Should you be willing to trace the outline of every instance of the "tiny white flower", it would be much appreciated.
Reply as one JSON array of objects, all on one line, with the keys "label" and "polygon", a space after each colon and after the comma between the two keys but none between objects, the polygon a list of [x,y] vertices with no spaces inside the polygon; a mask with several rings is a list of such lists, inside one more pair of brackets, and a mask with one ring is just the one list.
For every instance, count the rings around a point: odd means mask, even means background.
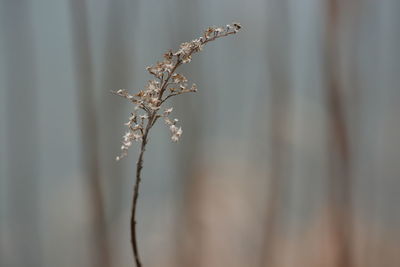
[{"label": "tiny white flower", "polygon": [[171,108],[165,109],[164,114],[165,115],[166,115],[170,114],[173,110],[172,106]]},{"label": "tiny white flower", "polygon": [[170,128],[173,134],[172,133],[171,139],[173,142],[177,142],[182,134],[183,132],[181,127],[179,127],[179,128],[174,125],[173,124]]},{"label": "tiny white flower", "polygon": [[172,125],[173,124],[169,118],[168,117],[164,117],[164,120],[167,125]]}]

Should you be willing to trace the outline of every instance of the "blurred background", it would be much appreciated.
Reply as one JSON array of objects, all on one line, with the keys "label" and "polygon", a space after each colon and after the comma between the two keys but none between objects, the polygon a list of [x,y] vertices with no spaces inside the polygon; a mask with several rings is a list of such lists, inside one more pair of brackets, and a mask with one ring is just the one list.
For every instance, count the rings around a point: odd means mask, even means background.
[{"label": "blurred background", "polygon": [[144,68],[161,59],[164,52],[196,37],[208,26],[239,22],[244,26],[240,33],[211,43],[180,71],[199,87],[198,93],[175,97],[173,116],[179,118],[185,132],[178,144],[171,143],[168,129],[161,123],[153,129],[145,156],[138,215],[139,248],[144,266],[213,267],[230,266],[295,267],[400,267],[400,72],[400,2],[396,0],[190,0],[36,0],[0,0],[0,267],[133,266],[129,228],[130,209],[137,152],[135,147],[123,161],[116,162],[126,121],[133,107],[126,101],[110,94],[110,90],[125,88],[133,91],[143,87],[150,77]]}]

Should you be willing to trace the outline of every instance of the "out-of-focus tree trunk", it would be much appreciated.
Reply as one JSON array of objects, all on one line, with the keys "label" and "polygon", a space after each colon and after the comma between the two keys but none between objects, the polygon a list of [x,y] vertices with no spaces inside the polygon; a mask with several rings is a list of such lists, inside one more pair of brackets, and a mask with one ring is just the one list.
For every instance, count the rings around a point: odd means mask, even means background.
[{"label": "out-of-focus tree trunk", "polygon": [[[181,145],[179,152],[177,169],[179,170],[178,175],[179,182],[176,184],[180,184],[183,192],[181,201],[182,205],[177,224],[177,257],[177,266],[183,267],[188,266],[198,267],[202,265],[204,238],[203,227],[201,221],[201,206],[203,195],[202,186],[205,178],[200,172],[197,160],[199,156],[202,133],[200,125],[201,122],[198,110],[195,103],[205,103],[201,98],[201,94],[183,96],[175,102],[183,110],[188,111],[181,113],[186,139],[191,145]],[[193,1],[176,0],[176,6],[183,10],[192,10],[196,13],[188,12],[184,12],[179,16],[176,24],[180,25],[179,32],[175,32],[173,45],[177,45],[177,40],[184,41],[190,36],[197,33],[188,32],[189,28],[184,25],[186,24],[199,26],[199,4],[197,0]],[[203,76],[201,69],[201,59],[196,56],[195,61],[191,67],[193,71],[189,82],[197,83],[193,79],[194,75],[197,80],[201,81]],[[187,163],[183,166],[180,162]]]},{"label": "out-of-focus tree trunk", "polygon": [[85,177],[87,178],[88,187],[88,198],[90,202],[92,230],[94,253],[94,266],[103,267],[111,266],[111,257],[109,248],[103,198],[102,193],[99,167],[98,121],[95,104],[95,95],[93,81],[93,72],[89,38],[87,6],[86,0],[70,0],[70,8],[72,27],[73,44],[75,59],[76,83],[77,94],[79,105],[79,116],[82,145],[82,163]]},{"label": "out-of-focus tree trunk", "polygon": [[5,57],[6,65],[6,84],[7,90],[6,94],[7,126],[6,132],[7,144],[7,196],[7,205],[8,241],[6,245],[11,253],[7,255],[6,259],[2,259],[6,266],[31,266],[35,267],[42,266],[42,256],[40,234],[40,214],[38,181],[40,172],[39,167],[39,140],[37,123],[37,85],[35,67],[34,33],[32,27],[32,22],[30,1],[1,1],[0,6],[0,18],[2,29],[2,39],[6,53]]},{"label": "out-of-focus tree trunk", "polygon": [[353,266],[352,251],[352,220],[351,216],[352,208],[352,187],[350,157],[350,151],[348,135],[348,131],[346,123],[346,116],[344,109],[343,93],[345,89],[342,85],[342,81],[340,75],[340,62],[339,43],[340,33],[339,21],[343,2],[340,0],[327,0],[327,7],[326,36],[325,40],[326,52],[325,70],[326,72],[326,92],[328,115],[328,152],[330,156],[328,172],[329,177],[329,194],[331,205],[331,217],[332,229],[337,247],[337,267],[349,267]]},{"label": "out-of-focus tree trunk", "polygon": [[[133,22],[136,16],[136,12],[139,8],[139,1],[113,0],[109,0],[107,4],[104,46],[101,81],[101,107],[99,111],[102,117],[101,117],[102,149],[105,153],[102,157],[102,169],[106,178],[105,182],[110,199],[109,214],[110,222],[120,218],[121,210],[125,205],[123,204],[124,198],[123,189],[126,182],[123,178],[125,173],[119,161],[118,165],[115,161],[115,157],[119,155],[120,151],[119,143],[123,135],[119,135],[117,129],[121,129],[121,121],[116,118],[124,118],[128,115],[124,113],[126,105],[118,98],[110,94],[109,91],[124,88],[131,90],[128,86],[132,83],[132,76],[135,76],[131,56],[134,47],[129,47],[131,40],[132,32],[136,31],[138,22]],[[128,175],[129,183],[133,181],[133,177]]]},{"label": "out-of-focus tree trunk", "polygon": [[268,195],[265,210],[265,224],[261,260],[261,266],[270,267],[276,264],[276,250],[277,235],[279,231],[279,223],[281,203],[282,186],[285,178],[282,172],[283,168],[285,144],[285,134],[287,119],[289,90],[290,86],[289,67],[287,63],[289,60],[289,25],[288,2],[279,0],[270,0],[268,4],[270,19],[267,28],[268,33],[267,54],[270,63],[269,68],[270,75],[271,92],[270,99],[268,103],[269,107],[270,125],[271,132],[270,137],[270,154],[271,152],[268,174],[269,172]]}]

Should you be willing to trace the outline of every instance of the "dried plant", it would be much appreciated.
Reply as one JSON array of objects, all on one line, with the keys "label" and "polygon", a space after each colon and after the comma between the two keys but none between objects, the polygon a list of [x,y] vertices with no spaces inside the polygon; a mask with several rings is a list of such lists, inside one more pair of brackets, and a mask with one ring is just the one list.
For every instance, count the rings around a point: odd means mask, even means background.
[{"label": "dried plant", "polygon": [[193,54],[202,50],[205,44],[218,38],[237,33],[241,26],[239,23],[234,23],[225,27],[210,27],[204,31],[202,36],[189,42],[182,43],[176,52],[170,50],[164,54],[164,60],[152,66],[146,68],[149,73],[155,77],[153,80],[149,80],[144,89],[133,95],[124,89],[111,92],[128,100],[135,105],[126,125],[129,129],[124,136],[121,148],[121,155],[116,158],[118,160],[126,156],[129,149],[135,141],[140,143],[140,151],[136,166],[136,178],[133,197],[131,220],[131,240],[135,262],[138,267],[142,266],[138,252],[138,248],[136,234],[136,210],[141,178],[141,173],[143,166],[143,156],[148,140],[148,136],[151,129],[159,118],[163,118],[164,122],[171,132],[171,140],[176,143],[182,135],[182,128],[177,126],[178,119],[170,119],[169,116],[173,109],[172,107],[162,109],[164,103],[170,98],[182,94],[192,92],[196,92],[197,88],[195,84],[188,86],[188,80],[181,74],[176,73],[177,68],[181,65],[190,62]]}]

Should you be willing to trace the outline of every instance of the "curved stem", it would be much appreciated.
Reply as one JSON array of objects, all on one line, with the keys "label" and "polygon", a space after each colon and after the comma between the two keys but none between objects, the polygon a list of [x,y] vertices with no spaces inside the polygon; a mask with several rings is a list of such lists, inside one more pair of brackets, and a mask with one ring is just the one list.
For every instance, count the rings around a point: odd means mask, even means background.
[{"label": "curved stem", "polygon": [[142,265],[139,257],[137,241],[136,232],[136,212],[137,202],[139,194],[139,188],[141,180],[141,171],[143,167],[143,157],[147,140],[143,137],[140,154],[136,165],[137,168],[136,173],[136,179],[134,189],[133,199],[132,203],[131,224],[131,240],[133,251],[134,257],[136,264],[137,267],[141,267]]},{"label": "curved stem", "polygon": [[[138,245],[136,233],[136,212],[137,204],[139,193],[139,188],[141,180],[141,173],[143,166],[143,158],[145,150],[148,140],[148,135],[149,131],[159,117],[157,115],[157,110],[151,111],[143,107],[144,110],[149,114],[149,118],[145,129],[143,133],[142,141],[141,145],[140,152],[136,165],[136,177],[133,196],[130,226],[131,226],[131,240],[132,246],[135,262],[137,267],[142,267],[142,264],[140,260],[138,249]],[[169,98],[178,94],[172,94],[163,99],[163,95],[169,85],[169,81],[176,70],[182,63],[182,61],[178,54],[175,64],[165,79],[164,76],[160,79],[162,84],[160,90],[158,97],[159,102],[158,107],[163,103]],[[230,32],[219,36],[215,36],[202,42],[203,45],[220,37],[227,36],[227,35],[237,33],[235,32]],[[193,54],[195,50],[190,51],[189,56]],[[119,96],[121,94],[115,93]]]},{"label": "curved stem", "polygon": [[[190,51],[187,51],[187,42],[184,46],[185,50],[184,52],[180,51],[174,54],[168,52],[172,55],[167,58],[171,60],[173,55],[174,58],[174,64],[172,67],[168,67],[168,75],[165,70],[154,72],[148,68],[150,73],[160,80],[160,88],[155,100],[153,97],[153,92],[151,92],[151,101],[147,97],[137,95],[137,99],[129,94],[123,89],[113,92],[115,94],[128,99],[136,105],[136,108],[140,108],[145,111],[148,116],[147,125],[143,131],[143,119],[142,120],[140,131],[142,135],[142,139],[139,156],[136,165],[136,178],[134,186],[132,204],[130,225],[131,229],[131,240],[134,258],[137,267],[143,267],[139,256],[136,229],[136,211],[139,194],[139,190],[141,179],[141,174],[143,167],[143,158],[148,139],[148,135],[150,130],[154,125],[158,118],[163,117],[162,115],[157,114],[163,103],[168,99],[173,96],[184,93],[185,92],[171,93],[163,99],[163,96],[168,87],[171,83],[169,82],[173,76],[177,68],[185,62],[185,60],[180,58],[182,54],[186,59],[190,59],[191,55],[201,50],[201,46],[209,42],[221,37],[236,33],[239,28],[240,30],[240,25],[234,23],[235,29],[234,31],[229,31],[230,26],[229,25],[226,33],[220,34],[220,30],[214,30],[214,36],[210,38],[208,36],[199,38],[191,44],[189,44]],[[127,146],[123,145],[122,149],[125,156],[127,147]],[[130,134],[135,133],[136,129],[130,128]],[[156,107],[152,106],[156,101]],[[195,90],[184,91],[186,92],[195,91]],[[164,112],[164,116],[168,114]],[[197,45],[199,41],[201,44]],[[127,124],[131,127],[130,123]],[[187,60],[188,63],[191,60]],[[148,91],[153,91],[149,89]]]},{"label": "curved stem", "polygon": [[132,203],[131,222],[130,220],[131,232],[131,240],[132,246],[135,262],[137,267],[142,267],[142,264],[139,255],[138,249],[138,245],[136,231],[136,212],[137,204],[139,193],[139,188],[141,180],[141,173],[143,166],[143,158],[145,150],[148,140],[148,135],[151,128],[156,117],[156,112],[153,112],[150,116],[146,127],[144,132],[140,149],[140,153],[136,165],[136,178],[134,187],[134,191]]}]

